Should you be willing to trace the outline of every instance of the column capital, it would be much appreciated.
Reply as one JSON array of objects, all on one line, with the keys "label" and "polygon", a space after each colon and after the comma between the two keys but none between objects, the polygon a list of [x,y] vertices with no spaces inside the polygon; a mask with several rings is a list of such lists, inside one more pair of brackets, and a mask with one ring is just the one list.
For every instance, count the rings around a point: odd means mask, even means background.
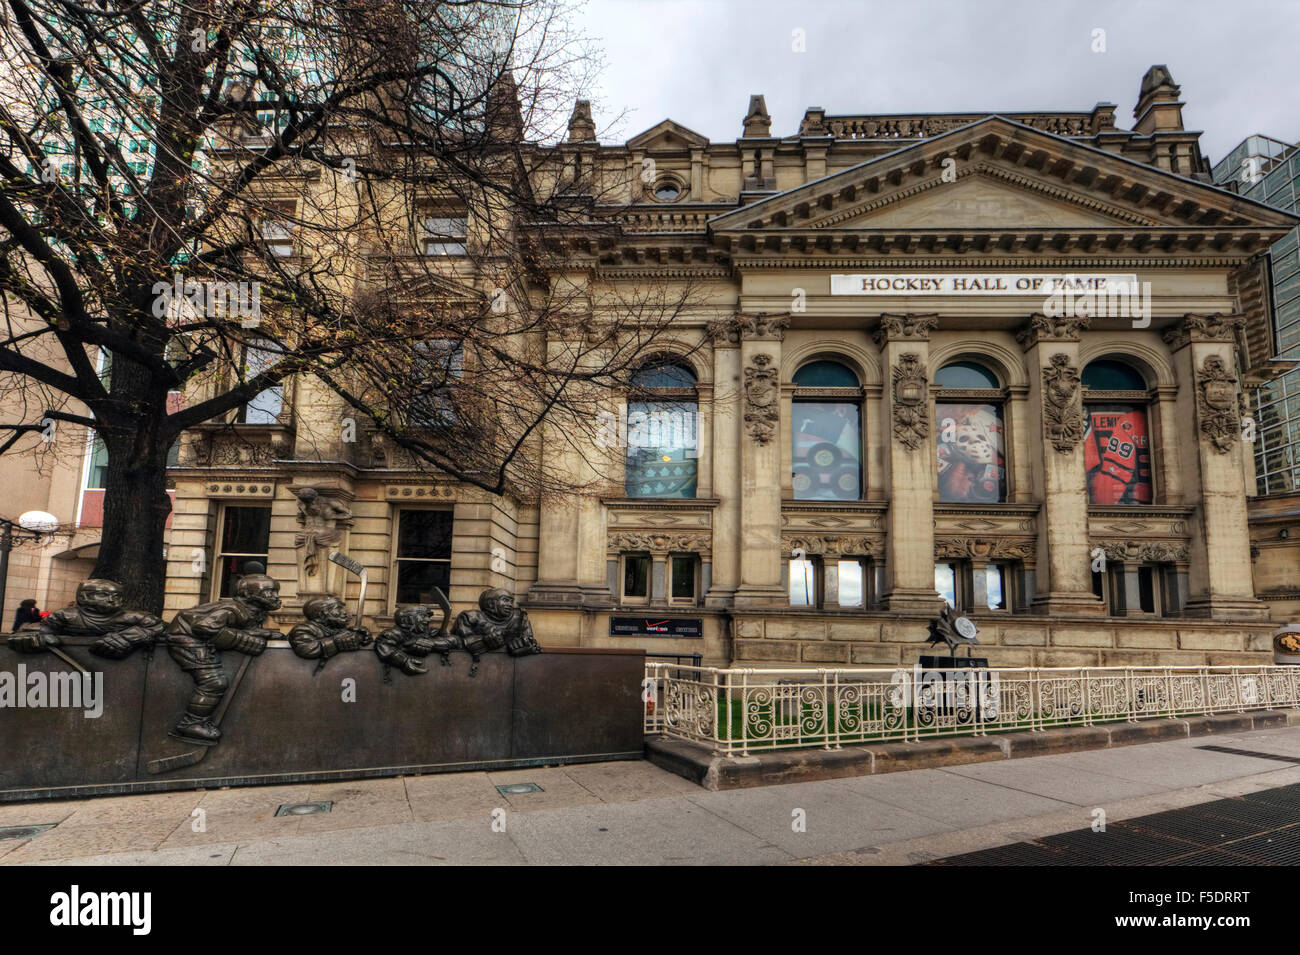
[{"label": "column capital", "polygon": [[1089,328],[1091,319],[1086,316],[1050,316],[1043,313],[1032,313],[1027,323],[1017,333],[1016,337],[1023,350],[1027,351],[1041,342],[1079,342],[1082,332]]},{"label": "column capital", "polygon": [[1174,352],[1193,342],[1224,342],[1235,343],[1237,339],[1237,330],[1245,326],[1245,315],[1237,313],[1228,314],[1220,313],[1203,314],[1195,313],[1188,313],[1179,321],[1164,331],[1162,337]]},{"label": "column capital", "polygon": [[928,341],[929,333],[938,326],[938,313],[883,313],[880,318],[880,324],[873,336],[877,346],[883,349],[887,343],[898,341]]},{"label": "column capital", "polygon": [[790,315],[786,313],[737,313],[736,324],[742,340],[770,340],[781,341],[790,323]]}]

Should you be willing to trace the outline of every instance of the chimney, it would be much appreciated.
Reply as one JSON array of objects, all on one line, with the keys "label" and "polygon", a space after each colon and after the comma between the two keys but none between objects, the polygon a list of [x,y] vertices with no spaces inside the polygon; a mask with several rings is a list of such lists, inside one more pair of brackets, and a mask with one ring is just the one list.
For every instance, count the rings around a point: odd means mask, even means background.
[{"label": "chimney", "polygon": [[592,142],[596,140],[596,130],[592,116],[590,100],[577,100],[568,123],[568,142],[574,143]]},{"label": "chimney", "polygon": [[755,94],[750,97],[749,107],[743,121],[743,138],[767,138],[771,136],[770,129],[771,121],[765,105],[765,97],[761,94]]},{"label": "chimney", "polygon": [[1142,79],[1138,102],[1134,110],[1135,124],[1133,128],[1135,132],[1145,135],[1166,131],[1180,131],[1184,130],[1181,109],[1184,104],[1179,99],[1180,87],[1175,84],[1166,65],[1152,65]]}]

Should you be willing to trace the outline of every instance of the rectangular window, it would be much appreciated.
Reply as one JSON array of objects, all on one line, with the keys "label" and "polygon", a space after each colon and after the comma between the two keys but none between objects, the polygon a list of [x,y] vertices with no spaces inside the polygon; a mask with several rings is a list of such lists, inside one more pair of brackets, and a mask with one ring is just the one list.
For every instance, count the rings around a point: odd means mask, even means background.
[{"label": "rectangular window", "polygon": [[860,409],[856,403],[797,401],[793,404],[792,488],[796,500],[858,500],[861,496],[861,444]]},{"label": "rectangular window", "polygon": [[1153,499],[1151,462],[1146,408],[1138,405],[1122,404],[1090,405],[1086,407],[1084,449],[1090,504],[1101,505],[1151,504]]},{"label": "rectangular window", "polygon": [[457,216],[426,216],[421,223],[421,250],[425,256],[466,256],[467,217],[463,215]]},{"label": "rectangular window", "polygon": [[648,603],[650,590],[651,557],[647,554],[628,554],[623,556],[622,603]]},{"label": "rectangular window", "polygon": [[269,506],[244,506],[226,505],[223,510],[222,520],[218,543],[217,568],[217,597],[233,596],[233,587],[240,577],[249,572],[247,563],[257,561],[264,572],[267,564],[271,510]]},{"label": "rectangular window", "polygon": [[864,608],[868,605],[871,576],[871,567],[867,561],[859,559],[840,559],[837,564],[838,584],[837,603],[842,608]]},{"label": "rectangular window", "polygon": [[936,562],[935,567],[935,585],[937,594],[955,609],[961,609],[960,596],[960,565],[954,562]]},{"label": "rectangular window", "polygon": [[296,211],[296,202],[292,200],[275,200],[267,203],[267,210],[262,225],[262,237],[271,255],[278,257],[288,257],[294,255],[294,227],[292,219]]},{"label": "rectangular window", "polygon": [[415,343],[411,374],[413,386],[409,409],[409,424],[414,427],[436,427],[452,425],[456,422],[454,386],[463,377],[464,359],[463,343],[450,339],[436,339]]},{"label": "rectangular window", "polygon": [[819,605],[820,584],[817,563],[813,558],[792,559],[788,562],[789,576],[789,600],[791,606],[815,607]]},{"label": "rectangular window", "polygon": [[627,404],[627,419],[625,469],[625,492],[629,498],[692,498],[696,497],[698,469],[698,407],[695,401],[647,401]]},{"label": "rectangular window", "polygon": [[106,446],[102,439],[96,435],[93,440],[90,464],[86,486],[87,489],[106,489],[106,484],[108,464],[108,455]]},{"label": "rectangular window", "polygon": [[991,503],[1006,501],[1005,436],[1001,406],[996,404],[973,404],[936,402],[936,443],[938,486],[940,501],[948,503]]},{"label": "rectangular window", "polygon": [[674,555],[669,557],[669,603],[695,605],[698,587],[699,558],[694,555]]},{"label": "rectangular window", "polygon": [[1001,564],[989,564],[984,567],[986,603],[989,610],[1006,610],[1011,608],[1010,589],[1011,574],[1009,565]]},{"label": "rectangular window", "polygon": [[[259,393],[240,409],[237,419],[238,423],[253,424],[276,424],[283,409],[284,384],[275,384]],[[247,381],[272,368],[282,359],[284,352],[282,347],[268,339],[258,339],[244,346],[244,357],[243,380]]]},{"label": "rectangular window", "polygon": [[398,513],[398,536],[395,566],[395,604],[400,605],[434,603],[433,592],[435,586],[445,594],[449,591],[453,528],[453,514],[451,510],[401,509]]}]

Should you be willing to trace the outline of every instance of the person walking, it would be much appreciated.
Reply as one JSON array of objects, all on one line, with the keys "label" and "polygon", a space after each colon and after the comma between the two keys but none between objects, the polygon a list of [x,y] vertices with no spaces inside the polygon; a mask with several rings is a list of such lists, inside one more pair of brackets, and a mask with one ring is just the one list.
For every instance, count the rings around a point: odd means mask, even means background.
[{"label": "person walking", "polygon": [[41,622],[42,616],[37,607],[35,599],[29,598],[22,600],[16,612],[12,630],[17,631],[27,624]]}]

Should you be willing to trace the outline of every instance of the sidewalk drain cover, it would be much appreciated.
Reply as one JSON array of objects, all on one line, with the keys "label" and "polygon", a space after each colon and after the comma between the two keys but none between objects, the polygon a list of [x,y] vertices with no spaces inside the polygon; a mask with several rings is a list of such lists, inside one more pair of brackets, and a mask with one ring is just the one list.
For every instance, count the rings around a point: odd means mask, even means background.
[{"label": "sidewalk drain cover", "polygon": [[514,795],[531,793],[544,791],[540,786],[532,782],[526,782],[497,786],[496,788],[500,795]]},{"label": "sidewalk drain cover", "polygon": [[279,806],[275,814],[277,816],[295,816],[324,813],[329,813],[332,808],[332,800],[291,804],[284,804]]},{"label": "sidewalk drain cover", "polygon": [[32,838],[50,829],[54,828],[55,824],[40,825],[0,827],[0,840],[12,840]]}]

